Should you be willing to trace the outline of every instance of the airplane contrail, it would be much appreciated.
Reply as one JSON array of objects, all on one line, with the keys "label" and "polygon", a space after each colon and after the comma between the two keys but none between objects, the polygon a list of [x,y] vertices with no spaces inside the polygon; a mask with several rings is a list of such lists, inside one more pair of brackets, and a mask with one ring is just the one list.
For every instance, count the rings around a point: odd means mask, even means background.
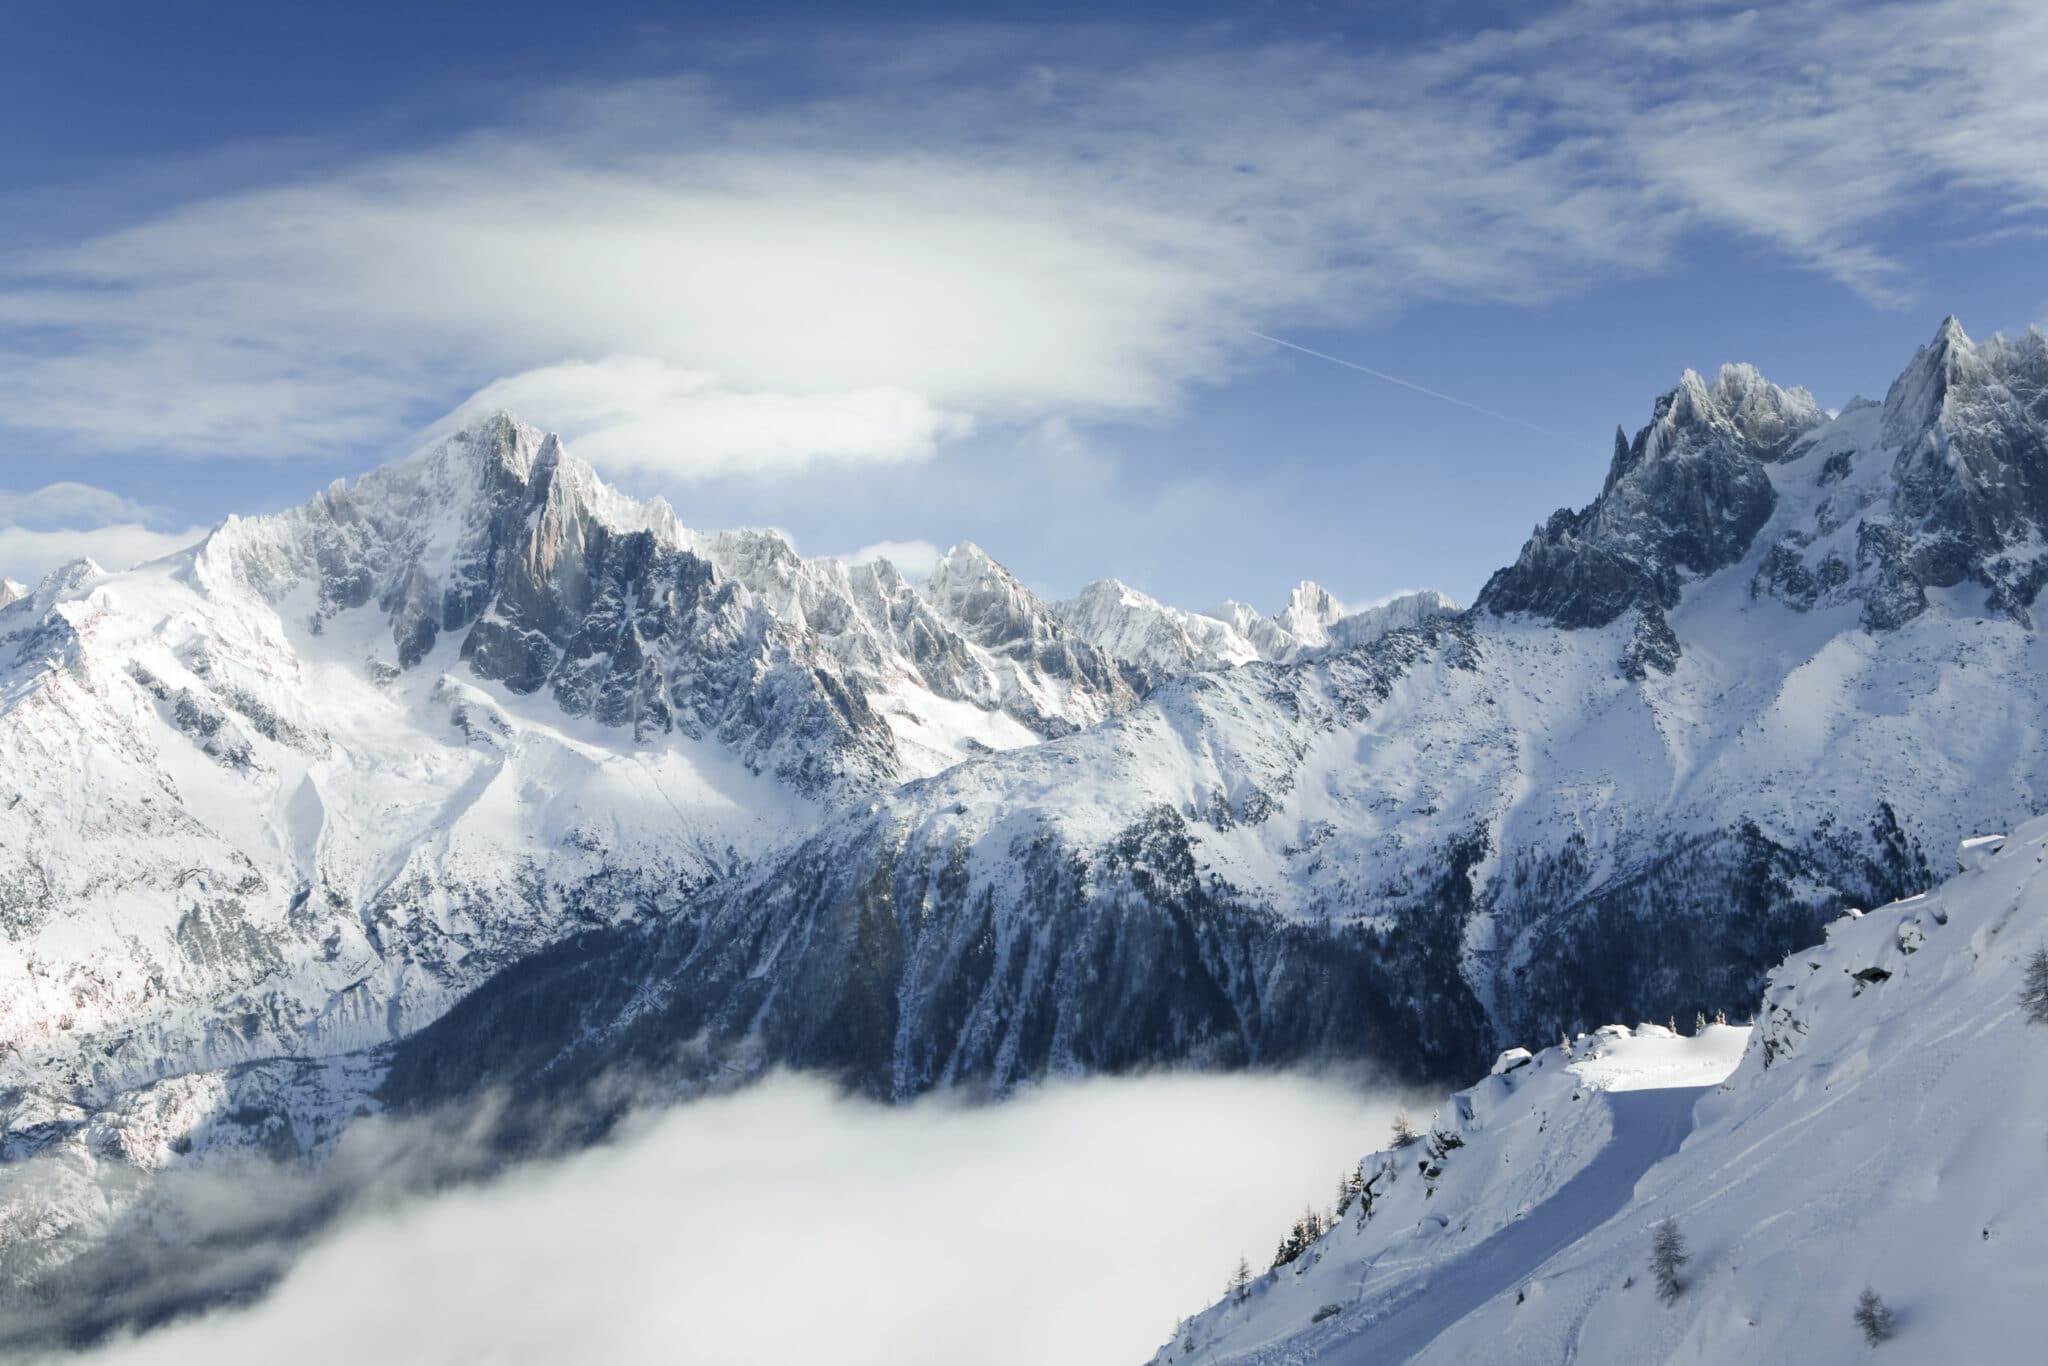
[{"label": "airplane contrail", "polygon": [[1374,368],[1257,331],[1251,331],[1250,335],[1269,342],[1367,375],[1387,383],[1564,441],[1573,440],[1563,434],[1518,417],[1413,382]]}]

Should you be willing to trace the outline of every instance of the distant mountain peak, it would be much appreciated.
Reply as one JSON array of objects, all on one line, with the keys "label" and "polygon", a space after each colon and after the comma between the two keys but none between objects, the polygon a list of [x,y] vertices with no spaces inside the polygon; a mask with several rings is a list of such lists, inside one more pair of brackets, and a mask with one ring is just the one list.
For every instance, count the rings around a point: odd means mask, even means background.
[{"label": "distant mountain peak", "polygon": [[1883,431],[1887,442],[1903,448],[1933,435],[1942,415],[1951,388],[1974,367],[1976,348],[1954,315],[1945,318],[1933,338],[1919,349],[1905,371],[1891,384],[1884,401]]},{"label": "distant mountain peak", "polygon": [[1291,592],[1287,603],[1275,617],[1277,624],[1303,645],[1320,646],[1327,643],[1329,626],[1346,614],[1346,609],[1325,587],[1310,580],[1302,580]]},{"label": "distant mountain peak", "polygon": [[41,602],[48,602],[107,577],[107,571],[91,556],[83,556],[67,562],[48,572],[37,584],[33,595]]}]

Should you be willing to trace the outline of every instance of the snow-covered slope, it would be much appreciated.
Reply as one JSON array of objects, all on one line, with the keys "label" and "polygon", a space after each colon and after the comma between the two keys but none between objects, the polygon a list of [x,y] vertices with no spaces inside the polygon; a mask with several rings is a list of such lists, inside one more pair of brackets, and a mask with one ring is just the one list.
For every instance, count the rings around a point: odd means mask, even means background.
[{"label": "snow-covered slope", "polygon": [[[1486,1081],[1454,1097],[1420,1142],[1367,1158],[1341,1217],[1301,1256],[1194,1319],[1157,1362],[1458,1362],[1485,1359],[1611,1363],[1865,1360],[1870,1352],[1851,1315],[1866,1284],[1890,1303],[1898,1336],[1881,1350],[1904,1361],[2028,1360],[2035,1340],[2031,1294],[2048,1259],[2048,1189],[2038,1180],[2048,1116],[2048,1026],[2028,1023],[2019,1001],[2025,961],[2048,942],[2048,818],[1965,853],[1972,867],[1929,893],[1831,923],[1825,943],[1794,954],[1771,973],[1756,1030],[1710,1027],[1690,1041],[1651,1025],[1503,1058]],[[1665,1304],[1653,1292],[1647,1262],[1655,1224],[1675,1218],[1689,1251],[1678,1298]]]}]

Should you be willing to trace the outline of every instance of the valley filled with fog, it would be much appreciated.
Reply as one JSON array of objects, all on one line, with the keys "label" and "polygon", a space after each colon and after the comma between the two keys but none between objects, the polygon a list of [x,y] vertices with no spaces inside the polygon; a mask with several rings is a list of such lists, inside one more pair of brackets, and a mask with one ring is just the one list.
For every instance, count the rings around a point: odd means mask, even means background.
[{"label": "valley filled with fog", "polygon": [[[289,1176],[250,1168],[185,1190],[180,1218],[245,1230],[238,1253],[289,1261],[281,1281],[255,1304],[185,1320],[141,1338],[113,1340],[83,1359],[105,1366],[166,1362],[560,1362],[1125,1362],[1140,1360],[1221,1289],[1242,1254],[1259,1270],[1304,1202],[1323,1208],[1360,1153],[1380,1145],[1407,1098],[1330,1077],[1186,1074],[1048,1083],[1004,1104],[969,1104],[944,1095],[893,1108],[847,1097],[814,1078],[783,1074],[738,1092],[635,1115],[607,1143],[431,1193],[395,1199],[361,1194],[301,1247],[276,1216],[293,1202]],[[341,1171],[409,1170],[408,1186],[431,1185],[436,1154],[462,1165],[461,1125],[438,1119],[369,1125],[338,1159]]]}]

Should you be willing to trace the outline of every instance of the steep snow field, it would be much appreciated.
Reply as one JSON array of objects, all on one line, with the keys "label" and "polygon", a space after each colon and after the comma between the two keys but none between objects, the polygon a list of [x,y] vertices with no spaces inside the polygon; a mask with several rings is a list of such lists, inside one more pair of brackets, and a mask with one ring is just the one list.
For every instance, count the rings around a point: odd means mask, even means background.
[{"label": "steep snow field", "polygon": [[[2023,959],[2048,941],[2048,818],[1963,853],[1971,867],[1928,894],[1835,921],[1824,944],[1792,956],[1771,975],[1755,1030],[1710,1027],[1695,1041],[1649,1026],[1599,1034],[1531,1056],[1505,1055],[1493,1076],[1455,1098],[1419,1143],[1375,1155],[1360,1166],[1367,1189],[1310,1252],[1253,1285],[1244,1304],[1219,1303],[1155,1358],[1156,1362],[1852,1362],[1870,1357],[1850,1313],[1867,1283],[1892,1306],[1897,1332],[1881,1359],[1990,1362],[2032,1359],[2038,1341],[2033,1302],[2048,1255],[2048,1028],[2025,1021],[2018,1002]],[[1653,1294],[1647,1261],[1654,1225],[1675,1217],[1690,1253],[1675,1303]]]}]

